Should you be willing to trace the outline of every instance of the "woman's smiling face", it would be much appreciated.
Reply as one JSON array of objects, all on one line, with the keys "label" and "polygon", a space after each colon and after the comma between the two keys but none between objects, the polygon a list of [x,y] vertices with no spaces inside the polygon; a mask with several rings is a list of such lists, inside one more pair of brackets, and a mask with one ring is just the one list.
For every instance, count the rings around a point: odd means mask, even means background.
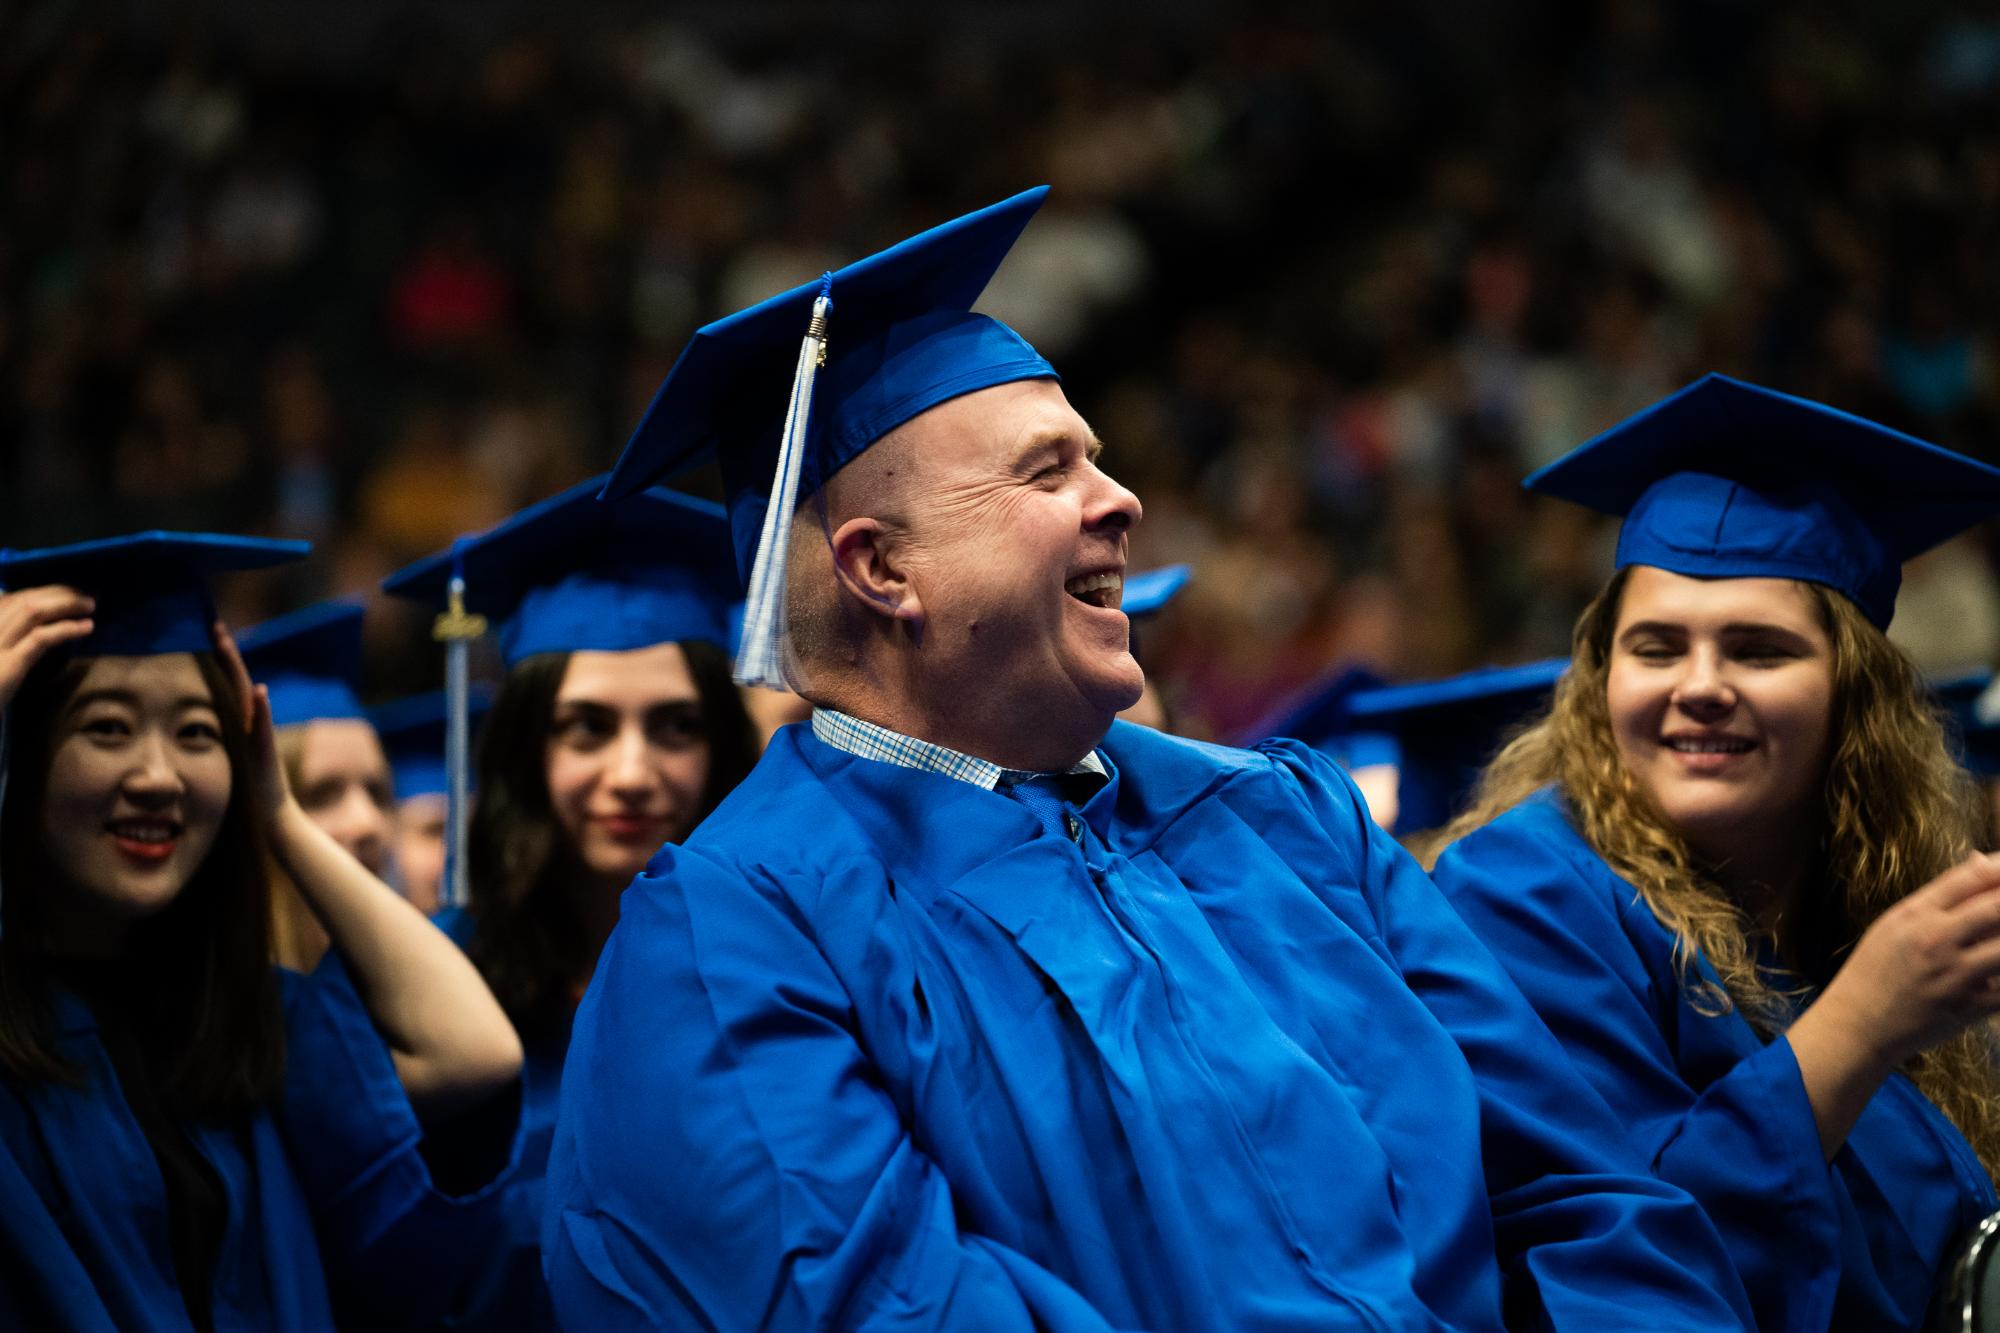
[{"label": "woman's smiling face", "polygon": [[130,925],[164,910],[186,886],[214,843],[230,800],[233,776],[214,696],[193,654],[101,658],[92,659],[53,727],[50,765],[40,821],[42,838],[61,883],[50,897],[50,914],[60,936],[76,941],[116,941]]},{"label": "woman's smiling face", "polygon": [[1793,843],[1819,814],[1830,745],[1834,668],[1832,639],[1805,584],[1778,578],[1696,579],[1641,565],[1630,571],[1611,644],[1607,694],[1612,729],[1622,760],[1644,791],[1700,856],[1713,863],[1755,860],[1772,842]]}]

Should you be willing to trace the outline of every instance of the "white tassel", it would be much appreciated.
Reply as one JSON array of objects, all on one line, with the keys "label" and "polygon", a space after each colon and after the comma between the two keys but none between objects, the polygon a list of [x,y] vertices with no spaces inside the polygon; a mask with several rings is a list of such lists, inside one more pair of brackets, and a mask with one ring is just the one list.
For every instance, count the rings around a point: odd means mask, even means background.
[{"label": "white tassel", "polygon": [[801,344],[775,476],[749,584],[742,640],[735,667],[735,679],[743,684],[787,689],[784,659],[787,647],[785,611],[788,557],[793,513],[797,502],[809,432],[813,392],[817,369],[824,364],[828,320],[832,311],[830,278],[823,278],[821,293],[815,300],[812,319]]}]

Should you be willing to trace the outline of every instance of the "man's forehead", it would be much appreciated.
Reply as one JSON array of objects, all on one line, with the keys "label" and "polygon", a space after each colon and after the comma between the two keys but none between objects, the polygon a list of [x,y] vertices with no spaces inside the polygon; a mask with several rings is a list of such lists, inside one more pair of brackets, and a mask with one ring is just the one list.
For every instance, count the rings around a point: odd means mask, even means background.
[{"label": "man's forehead", "polygon": [[1088,443],[1096,439],[1090,428],[1069,403],[1054,380],[1020,381],[986,388],[945,402],[907,423],[921,453],[932,458],[959,457],[969,461],[999,452],[1011,456],[1035,447],[1079,438]]}]

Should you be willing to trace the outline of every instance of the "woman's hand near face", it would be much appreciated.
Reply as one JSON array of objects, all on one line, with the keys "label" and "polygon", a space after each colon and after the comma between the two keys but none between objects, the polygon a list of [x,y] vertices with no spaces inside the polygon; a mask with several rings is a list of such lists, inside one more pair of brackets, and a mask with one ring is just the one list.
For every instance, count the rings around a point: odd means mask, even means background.
[{"label": "woman's hand near face", "polygon": [[226,674],[230,677],[243,706],[241,722],[248,739],[249,789],[252,809],[259,821],[271,829],[292,797],[278,751],[267,687],[254,684],[240,653],[225,625],[218,620],[211,628],[212,637]]},{"label": "woman's hand near face", "polygon": [[249,784],[254,811],[267,828],[271,849],[341,953],[365,1008],[389,1045],[400,1080],[420,1120],[444,1119],[488,1096],[517,1076],[524,1056],[517,1034],[474,966],[449,938],[313,821],[290,792],[278,752],[267,689],[253,684],[227,629],[218,622],[213,632],[217,651],[245,704],[241,721],[249,735]]},{"label": "woman's hand near face", "polygon": [[48,585],[0,594],[0,710],[9,705],[29,671],[52,649],[87,636],[93,631],[94,599],[63,585]]},{"label": "woman's hand near face", "polygon": [[1831,1158],[1883,1078],[1910,1058],[1980,1020],[2000,1012],[2000,856],[1976,854],[1890,908],[1867,929],[1825,991],[1787,1034],[1796,1054],[1821,1133],[1822,1147]]}]

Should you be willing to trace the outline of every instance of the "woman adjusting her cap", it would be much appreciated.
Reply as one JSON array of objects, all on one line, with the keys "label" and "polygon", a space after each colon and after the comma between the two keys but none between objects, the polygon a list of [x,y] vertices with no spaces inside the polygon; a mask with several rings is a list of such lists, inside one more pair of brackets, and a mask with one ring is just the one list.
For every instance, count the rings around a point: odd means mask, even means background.
[{"label": "woman adjusting her cap", "polygon": [[[306,814],[376,878],[390,879],[391,773],[384,746],[359,698],[363,650],[363,607],[357,603],[336,601],[317,604],[253,627],[241,636],[239,645],[249,675],[268,692],[279,753],[288,783]],[[311,970],[327,946],[326,935],[296,892],[281,885],[274,899],[277,959],[300,972]]]},{"label": "woman adjusting her cap", "polygon": [[[276,750],[268,693],[254,686],[208,598],[205,575],[296,559],[305,544],[155,533],[0,559],[0,705],[9,710],[10,783],[0,813],[0,1326],[332,1329],[336,1316],[368,1325],[431,1323],[491,1239],[498,1212],[485,1186],[507,1162],[506,1134],[485,1155],[433,1156],[427,1132],[501,1091],[520,1070],[520,1045],[474,970],[415,912],[312,822],[289,789]],[[272,967],[267,852],[290,877],[331,938],[334,951],[307,977]],[[406,1261],[414,1247],[431,1256],[421,1272]]]},{"label": "woman adjusting her cap", "polygon": [[1951,1245],[1996,1203],[1990,1175],[2000,1160],[2000,1085],[1987,1018],[2000,1008],[2000,861],[1974,855],[1979,817],[1915,669],[1885,636],[1903,561],[2000,509],[2000,471],[1817,404],[1712,375],[1615,428],[1529,479],[1529,487],[1624,516],[1616,573],[1576,625],[1572,659],[1547,716],[1496,757],[1433,873],[1651,1157],[1656,1174],[1695,1195],[1724,1234],[1765,1329],[1919,1327]]}]

